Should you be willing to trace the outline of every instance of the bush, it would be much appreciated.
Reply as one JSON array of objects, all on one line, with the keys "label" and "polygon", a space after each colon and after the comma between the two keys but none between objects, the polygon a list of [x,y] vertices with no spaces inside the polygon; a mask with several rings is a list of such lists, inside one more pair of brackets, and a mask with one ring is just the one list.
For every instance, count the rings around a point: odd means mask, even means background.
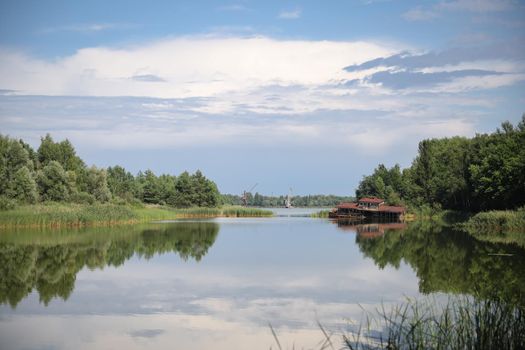
[{"label": "bush", "polygon": [[2,210],[2,211],[15,209],[17,205],[17,202],[14,200],[5,196],[0,196],[0,210]]},{"label": "bush", "polygon": [[70,196],[70,200],[72,203],[83,204],[93,204],[97,201],[96,200],[94,196],[88,193],[84,192],[81,192],[73,194]]}]

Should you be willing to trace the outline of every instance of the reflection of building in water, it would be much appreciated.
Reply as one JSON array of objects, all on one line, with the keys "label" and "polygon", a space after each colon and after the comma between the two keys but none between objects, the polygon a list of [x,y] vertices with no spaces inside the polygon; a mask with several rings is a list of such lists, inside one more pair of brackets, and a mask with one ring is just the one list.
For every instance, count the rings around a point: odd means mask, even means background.
[{"label": "reflection of building in water", "polygon": [[359,237],[364,238],[372,238],[379,237],[385,234],[386,231],[391,230],[401,230],[406,228],[407,224],[402,222],[390,223],[361,223],[354,221],[341,220],[337,220],[338,227],[343,230],[347,231],[345,230],[356,232]]},{"label": "reflection of building in water", "polygon": [[372,197],[368,198],[361,198],[359,201],[351,203],[341,203],[329,213],[330,218],[375,218],[382,219],[401,220],[406,212],[406,208],[402,206],[393,206],[385,205],[384,200],[376,197]]}]

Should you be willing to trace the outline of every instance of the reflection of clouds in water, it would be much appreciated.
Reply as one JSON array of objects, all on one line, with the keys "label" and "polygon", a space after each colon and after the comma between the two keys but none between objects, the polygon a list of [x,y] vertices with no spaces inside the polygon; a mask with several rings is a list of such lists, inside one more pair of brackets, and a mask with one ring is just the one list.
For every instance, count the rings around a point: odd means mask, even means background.
[{"label": "reflection of clouds in water", "polygon": [[[37,293],[32,294],[18,305],[16,310],[0,308],[9,317],[0,323],[0,339],[10,336],[11,348],[34,348],[41,345],[59,349],[112,348],[140,349],[145,348],[176,348],[255,349],[268,349],[274,342],[268,327],[269,322],[274,327],[284,348],[315,346],[323,337],[315,321],[338,332],[347,329],[347,319],[360,320],[362,315],[362,307],[373,311],[383,300],[387,305],[402,300],[402,294],[418,295],[418,280],[411,269],[402,263],[399,270],[389,266],[380,271],[371,259],[364,259],[356,244],[354,234],[342,234],[332,225],[319,221],[279,218],[253,224],[238,220],[233,224],[221,223],[221,233],[214,245],[200,262],[189,260],[184,262],[175,254],[154,255],[150,260],[135,256],[118,267],[106,266],[102,271],[85,268],[76,275],[76,289],[66,302],[55,298],[46,309],[39,302]],[[46,331],[33,334],[27,339],[16,339],[8,330],[27,329],[36,321],[46,325]],[[62,334],[67,334],[66,339],[61,343]]]},{"label": "reflection of clouds in water", "polygon": [[164,333],[165,331],[166,330],[158,329],[140,329],[142,330],[137,330],[129,332],[129,335],[132,337],[153,338],[156,337]]},{"label": "reflection of clouds in water", "polygon": [[[266,349],[276,345],[267,323],[260,326],[239,322],[219,319],[212,315],[162,314],[148,315],[93,315],[79,316],[33,315],[29,316],[17,315],[0,322],[0,336],[3,345],[10,349],[21,349],[50,348],[59,350],[66,349],[174,349]],[[311,347],[323,340],[323,334],[312,318],[309,327],[295,328],[276,320],[271,322],[284,349]],[[31,328],[32,332],[30,337],[22,336],[20,332]],[[343,326],[329,330],[344,331]]]}]

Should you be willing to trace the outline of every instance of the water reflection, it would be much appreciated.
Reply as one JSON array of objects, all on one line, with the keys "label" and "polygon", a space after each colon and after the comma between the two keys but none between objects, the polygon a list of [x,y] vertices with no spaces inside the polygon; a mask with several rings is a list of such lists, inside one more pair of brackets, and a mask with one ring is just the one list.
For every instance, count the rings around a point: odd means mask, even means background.
[{"label": "water reflection", "polygon": [[419,292],[426,294],[438,292],[469,294],[484,298],[497,297],[509,302],[525,305],[525,249],[517,245],[496,243],[479,240],[466,233],[455,231],[442,223],[426,221],[427,222],[415,222],[408,225],[400,223],[392,223],[358,224],[346,222],[337,222],[339,229],[356,231],[356,242],[364,255],[373,259],[377,266],[384,268],[389,265],[399,269],[401,262],[409,264],[415,271],[419,281]]},{"label": "water reflection", "polygon": [[77,273],[85,267],[92,269],[103,268],[107,266],[119,266],[132,257],[137,256],[149,259],[155,255],[171,252],[177,253],[183,260],[194,259],[199,262],[214,243],[219,231],[219,225],[211,222],[193,222],[187,223],[91,229],[76,231],[39,231],[31,230],[3,233],[0,237],[0,303],[7,303],[14,307],[34,289],[38,292],[40,301],[46,305],[54,298],[68,299],[74,288]]},{"label": "water reflection", "polygon": [[[422,297],[421,293],[440,291],[455,293],[470,293],[470,283],[493,286],[499,283],[507,298],[518,298],[523,287],[524,251],[514,247],[485,243],[434,224],[348,224],[304,217],[276,217],[269,219],[221,219],[210,222],[198,221],[107,229],[53,232],[26,231],[0,235],[0,298],[5,305],[0,305],[0,348],[19,349],[99,349],[110,348],[141,349],[162,348],[267,349],[275,342],[267,324],[272,323],[284,348],[313,347],[324,338],[315,321],[320,320],[330,331],[348,328],[348,318],[359,322],[363,308],[372,311],[380,305],[396,305],[407,297]],[[488,255],[501,252],[515,255],[511,257]]]}]

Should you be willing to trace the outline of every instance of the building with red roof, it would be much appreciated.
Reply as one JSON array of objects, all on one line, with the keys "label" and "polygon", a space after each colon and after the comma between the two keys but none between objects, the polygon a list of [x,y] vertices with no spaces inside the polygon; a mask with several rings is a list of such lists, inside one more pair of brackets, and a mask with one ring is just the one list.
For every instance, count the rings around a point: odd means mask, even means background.
[{"label": "building with red roof", "polygon": [[373,217],[374,218],[380,218],[400,220],[406,212],[406,208],[402,206],[393,206],[385,205],[385,201],[383,199],[375,197],[367,197],[359,199],[357,202],[348,203],[342,202],[334,209],[330,212],[330,217],[335,218],[353,218],[360,219]]}]

